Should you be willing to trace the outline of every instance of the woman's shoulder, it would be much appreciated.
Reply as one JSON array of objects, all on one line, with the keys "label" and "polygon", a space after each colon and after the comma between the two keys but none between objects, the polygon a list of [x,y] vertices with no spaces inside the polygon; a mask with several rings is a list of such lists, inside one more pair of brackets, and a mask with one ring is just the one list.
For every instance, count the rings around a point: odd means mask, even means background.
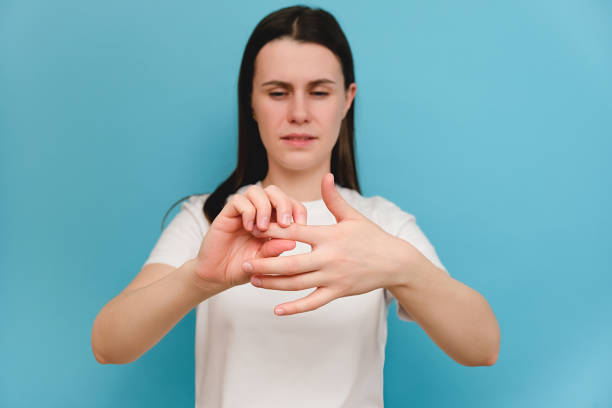
[{"label": "woman's shoulder", "polygon": [[181,203],[180,210],[177,215],[176,220],[182,223],[193,222],[199,227],[200,231],[205,232],[209,224],[203,212],[204,205],[207,199],[212,194],[208,193],[202,193],[189,196]]},{"label": "woman's shoulder", "polygon": [[180,207],[181,211],[192,213],[194,215],[199,215],[203,210],[204,205],[207,199],[211,194],[209,193],[204,193],[200,194],[196,194],[185,197],[181,203]]},{"label": "woman's shoulder", "polygon": [[200,194],[197,194],[189,196],[187,200],[183,202],[183,205],[192,207],[195,206],[203,206],[208,197],[212,194],[210,193],[204,193]]},{"label": "woman's shoulder", "polygon": [[404,212],[399,206],[390,200],[380,195],[365,196],[355,190],[345,187],[339,186],[338,190],[343,197],[349,204],[369,209],[370,211],[379,212],[391,211],[394,212]]}]

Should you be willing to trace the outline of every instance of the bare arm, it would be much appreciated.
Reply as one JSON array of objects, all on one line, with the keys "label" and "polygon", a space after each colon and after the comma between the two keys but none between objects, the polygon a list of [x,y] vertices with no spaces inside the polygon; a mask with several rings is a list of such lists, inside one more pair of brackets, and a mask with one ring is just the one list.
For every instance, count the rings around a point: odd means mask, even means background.
[{"label": "bare arm", "polygon": [[[96,360],[102,363],[124,364],[136,360],[160,340],[192,309],[203,301],[231,287],[247,283],[251,275],[242,270],[243,261],[254,258],[276,257],[285,251],[295,248],[295,241],[283,239],[261,239],[252,235],[254,221],[263,228],[267,228],[264,216],[270,221],[278,212],[306,224],[306,209],[301,203],[289,198],[275,186],[261,187],[253,185],[247,191],[247,195],[233,194],[213,222],[203,238],[197,256],[177,268],[159,263],[154,263],[144,266],[138,275],[121,293],[106,304],[95,319],[92,331],[92,349]],[[190,216],[186,215],[175,225],[174,230],[185,228],[185,223],[194,222]],[[174,240],[184,238],[170,235]]]},{"label": "bare arm", "polygon": [[125,364],[136,360],[160,340],[192,309],[206,299],[227,288],[210,284],[205,286],[202,280],[197,277],[194,271],[195,260],[190,260],[179,268],[163,264],[152,264],[146,265],[132,283],[125,288],[121,293],[106,304],[96,317],[92,330],[92,349],[97,361],[103,364]]},{"label": "bare arm", "polygon": [[[498,323],[493,312],[484,297],[472,288],[450,277],[421,254],[400,240],[396,242],[405,248],[397,250],[399,254],[404,254],[403,272],[399,270],[402,282],[388,288],[403,308],[410,313],[417,322],[440,348],[461,365],[472,366],[493,365],[497,360],[500,344],[500,332]],[[408,275],[405,271],[412,271]]]}]

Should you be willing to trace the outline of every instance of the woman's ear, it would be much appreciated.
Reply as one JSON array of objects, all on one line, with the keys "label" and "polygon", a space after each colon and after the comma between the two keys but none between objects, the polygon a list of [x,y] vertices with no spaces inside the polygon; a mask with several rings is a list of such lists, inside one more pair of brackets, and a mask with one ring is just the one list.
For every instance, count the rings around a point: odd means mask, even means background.
[{"label": "woman's ear", "polygon": [[345,117],[347,113],[350,108],[355,96],[356,92],[356,85],[355,83],[351,83],[345,93],[345,106],[343,114],[343,118]]}]

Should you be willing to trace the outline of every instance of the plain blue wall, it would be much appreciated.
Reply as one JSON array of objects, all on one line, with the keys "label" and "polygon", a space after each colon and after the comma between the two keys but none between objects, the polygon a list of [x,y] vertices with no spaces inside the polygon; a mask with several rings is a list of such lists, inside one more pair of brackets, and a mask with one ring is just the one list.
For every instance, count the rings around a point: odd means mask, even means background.
[{"label": "plain blue wall", "polygon": [[[356,113],[358,169],[364,195],[383,195],[414,215],[452,276],[483,294],[495,312],[502,330],[501,354],[496,366],[472,368],[459,365],[442,352],[416,324],[400,322],[391,308],[385,379],[386,407],[605,407],[612,406],[610,365],[612,361],[611,289],[612,7],[609,1],[566,1],[358,2],[346,0],[314,3],[335,13],[353,46],[358,87]],[[274,1],[234,3],[184,1],[5,1],[0,1],[0,162],[1,170],[0,407],[60,406],[193,406],[194,396],[194,311],[181,321],[161,342],[132,365],[101,366],[92,358],[90,328],[99,309],[133,279],[159,236],[161,217],[176,198],[212,190],[236,165],[236,82],[242,50],[253,27],[264,15],[289,3]]]}]

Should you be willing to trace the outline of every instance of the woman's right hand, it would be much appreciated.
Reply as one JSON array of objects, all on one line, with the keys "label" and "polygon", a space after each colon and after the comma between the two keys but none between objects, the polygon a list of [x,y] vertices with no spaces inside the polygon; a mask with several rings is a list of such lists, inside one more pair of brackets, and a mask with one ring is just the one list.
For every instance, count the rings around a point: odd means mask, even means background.
[{"label": "woman's right hand", "polygon": [[254,228],[266,231],[270,222],[277,222],[282,228],[290,225],[292,216],[295,222],[305,225],[307,218],[306,208],[299,202],[289,197],[277,186],[271,185],[264,188],[253,184],[242,194],[234,194],[229,197],[225,206],[214,220],[203,240],[198,254],[195,260],[195,271],[203,285],[212,284],[227,288],[249,282],[251,275],[243,271],[242,265],[245,261],[256,258],[275,257],[288,250],[295,248],[296,242],[292,240],[280,239],[258,238],[253,235]]}]

